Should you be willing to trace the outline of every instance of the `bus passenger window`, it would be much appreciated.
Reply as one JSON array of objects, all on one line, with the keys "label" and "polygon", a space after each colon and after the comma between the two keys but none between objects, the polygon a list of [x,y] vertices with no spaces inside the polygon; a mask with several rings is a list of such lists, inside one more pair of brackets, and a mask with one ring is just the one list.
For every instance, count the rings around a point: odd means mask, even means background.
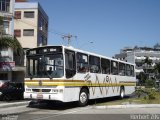
[{"label": "bus passenger window", "polygon": [[119,75],[124,76],[125,76],[125,64],[123,63],[119,63]]},{"label": "bus passenger window", "polygon": [[88,72],[88,56],[84,54],[80,53],[77,53],[77,72],[82,73]]},{"label": "bus passenger window", "polygon": [[126,65],[126,76],[131,76],[131,69],[130,65]]},{"label": "bus passenger window", "polygon": [[100,69],[100,58],[98,57],[93,56],[89,56],[90,72],[93,73],[100,73],[101,72]]},{"label": "bus passenger window", "polygon": [[75,67],[76,69],[75,64],[75,52],[69,50],[65,50],[65,66],[66,74],[66,78],[70,78],[74,76],[76,73]]},{"label": "bus passenger window", "polygon": [[102,74],[110,74],[110,60],[102,58],[101,61]]},{"label": "bus passenger window", "polygon": [[131,65],[131,76],[135,77],[133,76],[135,76],[134,70],[134,66],[132,65]]},{"label": "bus passenger window", "polygon": [[118,73],[118,62],[114,61],[112,61],[111,64],[111,72],[113,75],[117,75]]}]

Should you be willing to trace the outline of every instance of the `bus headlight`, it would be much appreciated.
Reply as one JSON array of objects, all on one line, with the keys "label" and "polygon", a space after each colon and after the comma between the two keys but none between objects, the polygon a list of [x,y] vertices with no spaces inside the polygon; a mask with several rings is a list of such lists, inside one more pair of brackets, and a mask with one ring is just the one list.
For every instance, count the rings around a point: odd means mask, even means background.
[{"label": "bus headlight", "polygon": [[2,92],[0,92],[0,95],[2,95]]},{"label": "bus headlight", "polygon": [[63,89],[52,89],[52,92],[56,94],[59,93],[63,93]]}]

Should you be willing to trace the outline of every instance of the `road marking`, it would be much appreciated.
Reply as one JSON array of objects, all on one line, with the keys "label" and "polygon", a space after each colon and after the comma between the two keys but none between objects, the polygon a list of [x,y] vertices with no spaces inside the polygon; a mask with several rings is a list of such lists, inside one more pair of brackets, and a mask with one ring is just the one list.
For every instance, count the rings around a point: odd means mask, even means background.
[{"label": "road marking", "polygon": [[33,120],[45,120],[50,118],[64,115],[69,114],[71,114],[82,111],[92,108],[91,106],[87,106],[89,107],[81,108],[79,109],[81,110],[72,110],[68,112],[64,112],[63,114],[63,111],[55,113],[54,114],[54,115],[43,117],[32,119]]}]

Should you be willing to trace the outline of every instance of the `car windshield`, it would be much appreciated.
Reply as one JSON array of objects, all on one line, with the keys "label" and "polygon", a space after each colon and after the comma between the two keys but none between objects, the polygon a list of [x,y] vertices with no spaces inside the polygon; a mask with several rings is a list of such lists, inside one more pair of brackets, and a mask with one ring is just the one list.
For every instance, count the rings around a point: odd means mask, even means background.
[{"label": "car windshield", "polygon": [[27,62],[28,69],[28,73],[27,77],[34,78],[59,78],[63,77],[64,73],[64,63],[62,54],[53,54],[51,55],[45,55],[28,57],[27,61],[28,63]]}]

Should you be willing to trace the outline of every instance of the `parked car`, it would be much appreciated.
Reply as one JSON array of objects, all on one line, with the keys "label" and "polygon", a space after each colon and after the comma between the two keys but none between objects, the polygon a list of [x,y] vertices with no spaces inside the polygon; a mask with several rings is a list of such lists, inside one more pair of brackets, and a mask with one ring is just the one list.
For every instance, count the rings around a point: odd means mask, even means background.
[{"label": "parked car", "polygon": [[17,99],[16,100],[20,99],[24,99],[23,98],[24,87],[22,83],[17,83],[8,81],[4,81],[0,80],[0,100],[9,101],[15,99],[13,100]]}]

